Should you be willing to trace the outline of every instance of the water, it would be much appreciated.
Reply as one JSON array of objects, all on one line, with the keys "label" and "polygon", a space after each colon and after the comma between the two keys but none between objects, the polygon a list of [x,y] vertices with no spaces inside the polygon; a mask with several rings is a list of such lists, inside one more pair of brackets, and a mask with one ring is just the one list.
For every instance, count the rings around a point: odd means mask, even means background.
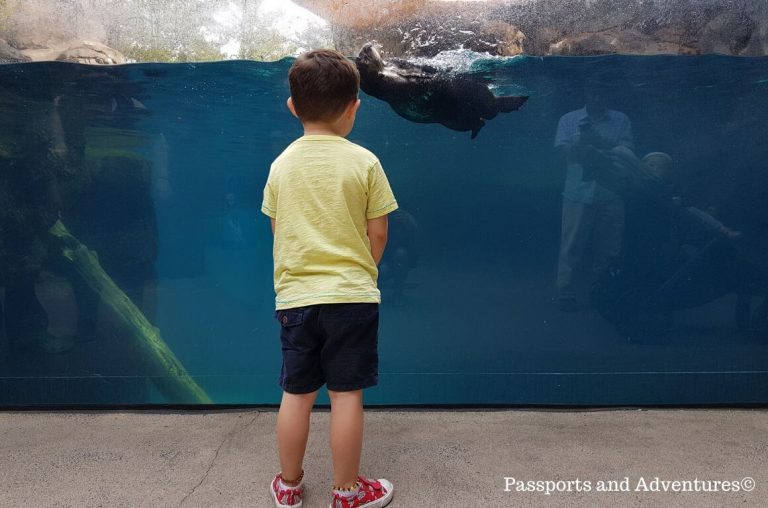
[{"label": "water", "polygon": [[[489,78],[495,94],[530,94],[522,110],[490,120],[475,140],[436,124],[413,124],[397,116],[386,103],[365,96],[351,139],[379,155],[405,215],[392,218],[389,258],[382,274],[381,384],[366,393],[370,404],[660,404],[768,402],[767,267],[763,258],[768,237],[768,136],[768,59],[716,57],[485,58],[461,53],[441,56],[443,65]],[[280,349],[273,309],[270,223],[258,212],[270,161],[302,131],[286,110],[288,60],[275,63],[145,64],[106,69],[52,63],[0,66],[2,154],[3,160],[0,249],[6,317],[0,352],[0,405],[195,403],[189,392],[168,389],[168,370],[152,362],[106,303],[95,296],[44,231],[58,217],[79,240],[98,253],[99,264],[139,308],[186,369],[216,404],[271,404],[279,402]],[[605,85],[607,106],[625,113],[632,123],[637,154],[665,151],[676,161],[670,181],[651,198],[637,190],[624,191],[623,253],[590,296],[586,275],[578,294],[585,308],[565,313],[558,308],[556,280],[565,171],[552,146],[559,117],[584,105],[585,88]],[[702,226],[708,222],[725,227],[730,237]],[[40,352],[39,345],[67,352]],[[8,348],[26,339],[20,352]],[[57,100],[59,120],[51,113]]]}]

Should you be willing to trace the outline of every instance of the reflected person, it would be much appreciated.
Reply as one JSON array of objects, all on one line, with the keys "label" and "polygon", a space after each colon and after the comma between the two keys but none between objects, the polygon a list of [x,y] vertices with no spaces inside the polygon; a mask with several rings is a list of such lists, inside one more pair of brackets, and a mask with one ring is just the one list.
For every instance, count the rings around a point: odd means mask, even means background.
[{"label": "reflected person", "polygon": [[[605,152],[618,146],[633,147],[633,138],[631,122],[626,114],[607,108],[605,88],[597,85],[588,87],[585,106],[562,116],[558,123],[554,145],[566,166],[566,176],[563,194],[561,237],[557,276],[558,303],[561,310],[571,312],[580,308],[579,300],[583,293],[579,283],[582,278],[589,278],[590,285],[620,252],[624,223],[624,203],[617,193],[602,186],[596,180],[596,174],[606,161]],[[591,257],[591,270],[586,266]]]},{"label": "reflected person", "polygon": [[615,325],[621,334],[632,339],[650,338],[671,328],[673,311],[702,305],[731,292],[743,295],[750,283],[758,278],[758,271],[738,253],[733,243],[743,235],[721,222],[712,211],[686,205],[674,183],[673,159],[663,152],[650,152],[639,161],[629,149],[617,148],[609,153],[613,166],[610,174],[600,175],[598,179],[615,189],[624,198],[626,210],[625,239],[621,258],[602,274],[591,290],[591,300],[602,316]]},{"label": "reflected person", "polygon": [[55,336],[48,332],[49,322],[47,312],[37,297],[36,288],[41,271],[50,263],[51,237],[48,231],[56,221],[61,209],[59,182],[71,161],[63,130],[57,101],[47,98],[23,99],[8,91],[1,91],[0,107],[6,112],[0,136],[0,285],[5,286],[5,296],[0,312],[10,349],[19,353],[60,353],[72,348],[72,338]]},{"label": "reflected person", "polygon": [[[675,225],[677,221],[679,196],[672,184],[673,161],[669,155],[661,152],[650,153],[640,159],[629,149],[622,146],[611,150],[607,155],[611,163],[597,173],[597,182],[621,196],[625,209],[625,223],[621,256],[611,262],[610,268],[601,273],[590,289],[590,301],[602,316],[617,326],[622,333],[626,331],[623,323],[635,320],[638,313],[643,312],[641,301],[647,299],[674,270],[675,259],[679,250]],[[669,320],[666,314],[657,321],[661,324]]]}]

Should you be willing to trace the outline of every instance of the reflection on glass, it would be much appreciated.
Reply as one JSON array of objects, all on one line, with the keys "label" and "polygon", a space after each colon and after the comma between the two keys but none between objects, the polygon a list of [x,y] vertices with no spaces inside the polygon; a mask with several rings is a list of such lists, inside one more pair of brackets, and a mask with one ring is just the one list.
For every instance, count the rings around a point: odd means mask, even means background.
[{"label": "reflection on glass", "polygon": [[[395,115],[386,103],[365,95],[352,139],[378,153],[403,210],[390,216],[390,243],[382,263],[381,385],[366,396],[372,404],[605,404],[759,402],[768,401],[768,268],[767,79],[764,58],[652,57],[483,59],[457,67],[468,73],[479,68],[497,95],[530,95],[516,114],[496,117],[475,140],[436,124],[415,124]],[[279,341],[274,320],[270,227],[257,210],[270,163],[299,133],[299,126],[285,109],[287,61],[269,64],[248,62],[90,67],[55,63],[0,66],[0,277],[3,333],[0,342],[0,404],[278,403]],[[92,254],[81,266],[71,261],[78,244]],[[58,223],[76,240],[50,231]]]},{"label": "reflection on glass", "polygon": [[561,239],[557,278],[558,294],[558,303],[562,311],[571,312],[579,309],[577,281],[584,265],[591,265],[591,277],[587,280],[590,285],[620,255],[624,229],[624,203],[621,196],[608,186],[597,174],[609,164],[608,153],[620,147],[633,148],[634,144],[631,122],[624,113],[607,108],[605,84],[588,83],[586,90],[586,103],[584,107],[563,115],[558,122],[555,138],[555,147],[566,161],[567,169],[563,199]]}]

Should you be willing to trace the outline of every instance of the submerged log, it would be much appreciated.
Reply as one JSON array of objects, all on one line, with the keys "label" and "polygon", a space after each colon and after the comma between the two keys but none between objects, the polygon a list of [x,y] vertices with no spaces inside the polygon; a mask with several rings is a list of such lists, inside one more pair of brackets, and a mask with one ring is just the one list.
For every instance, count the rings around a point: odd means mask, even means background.
[{"label": "submerged log", "polygon": [[163,340],[157,328],[152,325],[138,308],[112,280],[99,264],[96,254],[81,243],[70,233],[60,220],[49,230],[53,236],[64,244],[62,255],[72,263],[77,273],[102,299],[127,332],[137,348],[141,353],[142,359],[148,362],[157,376],[152,378],[157,388],[169,401],[196,404],[212,404],[213,402],[207,394],[198,384]]}]

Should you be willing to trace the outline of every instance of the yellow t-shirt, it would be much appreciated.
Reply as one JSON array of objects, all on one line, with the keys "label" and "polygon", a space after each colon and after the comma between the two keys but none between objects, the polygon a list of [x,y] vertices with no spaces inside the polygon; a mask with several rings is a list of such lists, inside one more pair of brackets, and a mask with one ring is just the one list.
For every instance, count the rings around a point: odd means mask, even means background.
[{"label": "yellow t-shirt", "polygon": [[398,205],[379,161],[371,152],[339,136],[325,135],[307,135],[295,141],[273,162],[264,192],[262,212],[276,221],[273,251],[276,306],[278,310],[318,304],[339,303],[379,303],[381,296],[376,284],[378,271],[372,256],[367,230],[367,220],[385,215],[397,209]]}]

